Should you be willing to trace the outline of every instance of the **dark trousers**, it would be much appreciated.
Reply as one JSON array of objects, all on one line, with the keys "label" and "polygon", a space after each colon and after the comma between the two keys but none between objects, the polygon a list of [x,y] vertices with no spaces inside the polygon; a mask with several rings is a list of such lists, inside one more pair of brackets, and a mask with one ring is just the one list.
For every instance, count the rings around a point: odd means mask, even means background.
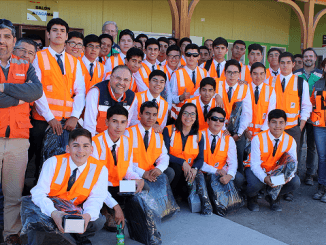
[{"label": "dark trousers", "polygon": [[[253,197],[258,195],[259,191],[265,188],[266,184],[260,181],[254,174],[250,168],[246,168],[245,171],[247,182],[247,196],[249,197]],[[280,194],[283,195],[293,191],[299,188],[300,184],[300,180],[298,176],[296,174],[289,182],[282,187]]]},{"label": "dark trousers", "polygon": [[325,142],[326,136],[326,127],[316,127],[318,126],[314,127],[314,132],[315,136],[316,144],[318,155],[318,183],[323,185],[326,186],[326,146]]},{"label": "dark trousers", "polygon": [[[173,181],[175,174],[174,170],[170,167],[169,167],[162,173],[166,175],[167,175],[168,180],[171,185],[172,180]],[[145,181],[143,190],[149,190],[150,188],[147,182]]]},{"label": "dark trousers", "polygon": [[244,155],[244,151],[246,144],[246,139],[244,134],[243,134],[238,141],[234,142],[236,143],[237,151],[238,167],[238,172],[242,174],[242,175],[244,174],[243,159]]},{"label": "dark trousers", "polygon": [[302,147],[304,140],[304,135],[306,134],[307,151],[306,164],[306,174],[309,175],[315,175],[316,173],[317,167],[316,154],[316,146],[315,142],[314,129],[313,131],[314,126],[310,123],[306,123],[301,135],[299,153],[298,163],[299,163],[302,155]]},{"label": "dark trousers", "polygon": [[170,161],[169,166],[174,170],[175,174],[173,181],[170,183],[172,191],[174,195],[174,196],[179,195],[186,198],[188,195],[187,183],[184,174],[184,170],[183,172],[182,166],[176,163],[171,162]]},{"label": "dark trousers", "polygon": [[301,135],[301,130],[299,126],[295,126],[295,127],[285,130],[285,132],[289,134],[289,135],[293,137],[296,142],[297,146],[297,159],[299,163],[299,151]]}]

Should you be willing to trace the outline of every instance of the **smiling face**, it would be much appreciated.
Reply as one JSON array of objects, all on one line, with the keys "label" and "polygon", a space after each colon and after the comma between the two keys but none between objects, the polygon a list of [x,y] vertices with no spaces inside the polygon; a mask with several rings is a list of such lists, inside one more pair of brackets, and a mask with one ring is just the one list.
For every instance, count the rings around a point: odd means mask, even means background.
[{"label": "smiling face", "polygon": [[91,42],[87,44],[85,48],[85,55],[86,57],[90,62],[94,62],[99,55],[100,49],[100,44],[96,42]]},{"label": "smiling face", "polygon": [[142,60],[141,56],[134,56],[132,57],[131,57],[129,61],[126,58],[125,61],[125,65],[129,66],[127,67],[133,72],[131,73],[136,73],[140,68],[142,64]]},{"label": "smiling face", "polygon": [[193,106],[190,106],[186,107],[182,115],[181,121],[183,125],[183,128],[188,127],[192,127],[192,126],[196,120],[196,108]]},{"label": "smiling face", "polygon": [[157,120],[157,116],[158,112],[157,108],[153,107],[150,108],[146,107],[145,106],[143,113],[139,113],[140,121],[143,127],[147,130],[150,128],[155,124]]},{"label": "smiling face", "polygon": [[113,24],[108,24],[103,28],[105,29],[101,32],[104,34],[108,34],[112,36],[113,38],[113,40],[115,40],[117,36],[117,29],[115,25]]},{"label": "smiling face", "polygon": [[88,158],[92,153],[93,152],[93,148],[91,140],[85,136],[79,136],[74,140],[69,142],[67,146],[66,147],[66,152],[70,154],[71,158],[76,165],[80,166],[86,163]]},{"label": "smiling face", "polygon": [[14,46],[16,42],[16,38],[14,38],[10,29],[4,28],[5,29],[0,29],[0,58],[3,59],[9,59],[10,56],[14,48]]},{"label": "smiling face", "polygon": [[68,41],[66,42],[65,47],[65,51],[69,54],[77,58],[81,56],[81,52],[82,53],[84,49],[83,44],[83,40],[81,38],[73,37]]},{"label": "smiling face", "polygon": [[101,47],[99,55],[101,57],[107,56],[110,53],[112,45],[113,45],[111,40],[108,38],[103,38],[102,37],[101,42],[100,48]]},{"label": "smiling face", "polygon": [[47,32],[47,35],[50,40],[50,44],[51,43],[55,45],[64,45],[66,41],[68,38],[68,34],[66,30],[66,27],[61,25],[56,24],[52,26],[50,32]]},{"label": "smiling face", "polygon": [[281,136],[285,129],[286,125],[286,123],[283,117],[279,118],[274,118],[269,121],[268,124],[271,133],[275,138],[279,138]]},{"label": "smiling face", "polygon": [[303,62],[305,67],[311,67],[315,65],[317,58],[314,52],[312,51],[306,51],[303,56]]},{"label": "smiling face", "polygon": [[[197,67],[199,58],[200,58],[199,53],[197,49],[188,49],[185,54],[185,58],[187,67],[191,69],[192,70],[193,70]],[[196,56],[198,57],[195,57]]]},{"label": "smiling face", "polygon": [[150,44],[152,45],[148,45],[145,52],[146,54],[146,60],[147,60],[151,63],[157,62],[156,61],[156,60],[159,54],[159,46],[155,44]]},{"label": "smiling face", "polygon": [[181,56],[180,57],[180,52],[176,51],[177,50],[173,50],[169,52],[167,56],[167,63],[170,68],[174,70],[175,70],[180,62]]},{"label": "smiling face", "polygon": [[165,84],[165,79],[161,76],[157,76],[159,75],[152,77],[150,81],[149,82],[149,89],[152,95],[157,96],[164,90]]},{"label": "smiling face", "polygon": [[126,54],[128,50],[132,47],[133,47],[133,41],[130,35],[123,35],[119,41],[119,45],[122,53],[125,54]]},{"label": "smiling face", "polygon": [[117,99],[118,98],[120,97],[129,89],[131,81],[131,76],[130,72],[126,69],[123,69],[122,68],[115,70],[112,74],[110,80],[110,85],[113,92]]},{"label": "smiling face", "polygon": [[13,54],[31,63],[33,63],[33,62],[35,58],[36,53],[35,52],[35,47],[31,44],[24,42],[22,42],[19,47],[16,47],[13,52]]},{"label": "smiling face", "polygon": [[209,129],[212,133],[216,135],[217,134],[220,132],[224,125],[224,122],[220,122],[220,120],[215,121],[211,119],[213,117],[224,118],[224,117],[221,113],[213,112],[210,118],[207,118],[207,121]]},{"label": "smiling face", "polygon": [[124,115],[118,115],[116,114],[114,115],[108,119],[106,119],[106,124],[108,127],[108,133],[112,141],[115,142],[123,135],[126,129],[128,122],[128,120],[126,116]]}]

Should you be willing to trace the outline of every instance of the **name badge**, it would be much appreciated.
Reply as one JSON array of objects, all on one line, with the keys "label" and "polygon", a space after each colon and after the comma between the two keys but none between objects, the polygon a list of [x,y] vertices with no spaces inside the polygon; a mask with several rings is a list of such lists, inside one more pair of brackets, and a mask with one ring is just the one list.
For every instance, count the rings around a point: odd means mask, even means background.
[{"label": "name badge", "polygon": [[16,76],[24,77],[26,75],[24,74],[20,74],[16,73]]},{"label": "name badge", "polygon": [[266,113],[263,113],[263,115],[262,119],[266,119]]},{"label": "name badge", "polygon": [[190,164],[192,160],[190,157],[188,160],[188,164]]},{"label": "name badge", "polygon": [[291,102],[291,108],[295,108],[295,103],[293,102]]},{"label": "name badge", "polygon": [[214,167],[217,168],[219,166],[219,162],[215,163]]}]

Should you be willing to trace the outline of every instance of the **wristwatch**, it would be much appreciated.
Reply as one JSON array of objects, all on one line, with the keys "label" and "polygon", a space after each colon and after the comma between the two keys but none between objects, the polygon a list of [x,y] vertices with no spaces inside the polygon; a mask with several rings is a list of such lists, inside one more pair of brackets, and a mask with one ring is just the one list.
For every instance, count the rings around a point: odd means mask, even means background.
[{"label": "wristwatch", "polygon": [[197,171],[198,171],[198,168],[197,167],[193,168]]},{"label": "wristwatch", "polygon": [[243,135],[242,134],[237,133],[237,135],[239,138]]}]

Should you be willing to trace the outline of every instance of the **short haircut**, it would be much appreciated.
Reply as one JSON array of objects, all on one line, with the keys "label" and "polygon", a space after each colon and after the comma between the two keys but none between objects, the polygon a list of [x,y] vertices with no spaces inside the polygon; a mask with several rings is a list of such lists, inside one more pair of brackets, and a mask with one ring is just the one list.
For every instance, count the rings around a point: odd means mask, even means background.
[{"label": "short haircut", "polygon": [[33,46],[35,50],[35,54],[37,51],[37,43],[31,39],[29,38],[24,37],[19,39],[18,39],[15,45],[15,48],[18,48],[22,43],[26,43],[32,45],[33,45]]},{"label": "short haircut", "polygon": [[288,52],[282,52],[284,53],[280,54],[279,58],[279,62],[280,62],[282,58],[286,57],[290,57],[293,63],[294,61],[294,57],[292,53]]},{"label": "short haircut", "polygon": [[267,56],[269,56],[270,53],[276,51],[280,54],[283,52],[278,48],[272,48],[268,50]]},{"label": "short haircut", "polygon": [[165,37],[161,37],[156,40],[159,42],[164,42],[168,44],[169,44],[169,40]]},{"label": "short haircut", "polygon": [[73,141],[75,141],[78,137],[83,136],[84,136],[89,139],[90,143],[92,143],[92,136],[91,134],[87,129],[83,128],[77,128],[73,130],[72,130],[69,135],[68,144],[72,142]]},{"label": "short haircut", "polygon": [[213,48],[219,45],[223,45],[227,48],[228,48],[228,44],[227,40],[221,37],[216,38],[213,42]]},{"label": "short haircut", "polygon": [[116,28],[117,33],[118,31],[118,27],[116,23],[117,22],[111,21],[107,21],[103,24],[102,29],[102,33],[105,29],[105,26],[109,24],[113,24]]},{"label": "short haircut", "polygon": [[303,59],[303,56],[300,54],[295,54],[294,57],[294,59],[299,58]]},{"label": "short haircut", "polygon": [[266,74],[266,69],[265,65],[260,62],[256,62],[251,66],[250,73],[251,75],[253,71],[253,70],[259,67],[263,68]]},{"label": "short haircut", "polygon": [[157,40],[154,38],[150,38],[146,40],[145,44],[145,48],[146,50],[149,45],[153,45],[153,44],[158,46],[159,49],[160,47],[158,40]]},{"label": "short haircut", "polygon": [[121,69],[124,69],[129,71],[132,77],[132,73],[131,70],[127,67],[129,66],[123,65],[119,65],[115,67],[114,67],[112,71],[111,76],[117,71]]},{"label": "short haircut", "polygon": [[113,37],[111,35],[107,34],[102,34],[98,37],[101,44],[102,39],[107,38],[111,40],[113,46],[114,40],[113,42]]},{"label": "short haircut", "polygon": [[140,109],[140,114],[142,114],[144,112],[145,108],[156,108],[158,112],[158,104],[156,102],[150,101],[145,101],[145,102],[141,104]]},{"label": "short haircut", "polygon": [[212,41],[213,43],[213,40],[211,39],[207,39],[204,41],[204,45],[205,45],[207,41]]},{"label": "short haircut", "polygon": [[80,32],[74,31],[72,31],[68,33],[68,37],[67,41],[68,41],[73,38],[78,38],[82,39],[83,42],[84,40],[84,35]]},{"label": "short haircut", "polygon": [[179,40],[173,37],[171,37],[167,39],[170,40],[168,41],[172,40],[177,44],[178,41]]},{"label": "short haircut", "polygon": [[317,58],[318,56],[316,52],[313,48],[309,47],[311,48],[307,48],[303,50],[302,55],[303,57],[304,55],[307,51],[313,51],[313,52]]},{"label": "short haircut", "polygon": [[182,120],[181,120],[183,113],[187,107],[194,107],[196,111],[196,119],[191,129],[197,134],[199,129],[198,112],[196,105],[192,103],[187,103],[182,106],[177,118],[175,122],[175,126],[178,131],[181,132],[183,127]]},{"label": "short haircut", "polygon": [[123,107],[122,105],[116,104],[116,105],[109,107],[107,111],[107,118],[108,120],[115,115],[121,115],[126,116],[127,120],[128,118],[128,110]]},{"label": "short haircut", "polygon": [[179,43],[180,48],[181,47],[184,41],[185,42],[188,41],[186,42],[190,42],[190,44],[192,44],[192,40],[190,38],[186,37],[185,37],[181,39]]},{"label": "short haircut", "polygon": [[[45,44],[44,39],[40,36],[36,34],[31,34],[26,37],[29,38],[35,41],[37,40],[41,40],[43,47]],[[68,36],[69,38],[69,35]]]},{"label": "short haircut", "polygon": [[133,47],[132,47],[127,51],[126,56],[127,61],[129,61],[131,58],[136,57],[141,57],[142,61],[144,59],[144,55],[143,51],[137,48]]},{"label": "short haircut", "polygon": [[11,30],[11,33],[13,37],[16,37],[16,30],[13,24],[10,20],[4,19],[2,19],[2,23],[0,25],[0,29],[7,29]]},{"label": "short haircut", "polygon": [[209,51],[208,47],[204,46],[200,46],[199,49],[200,50],[204,49],[208,51],[209,53]]},{"label": "short haircut", "polygon": [[136,39],[139,40],[140,38],[144,38],[148,39],[148,36],[146,34],[140,33],[142,34],[137,35]]},{"label": "short haircut", "polygon": [[166,83],[167,78],[166,74],[164,74],[166,73],[160,70],[155,70],[151,72],[149,76],[149,81],[155,76],[162,76],[164,79]]},{"label": "short haircut", "polygon": [[53,25],[58,25],[65,26],[66,30],[66,33],[70,32],[69,31],[69,26],[67,22],[60,18],[54,18],[50,20],[47,25],[47,32],[50,33],[50,31]]},{"label": "short haircut", "polygon": [[142,45],[141,46],[143,49],[143,45],[142,41],[138,40],[140,39],[135,39],[134,42],[136,42]]},{"label": "short haircut", "polygon": [[210,77],[205,77],[207,78],[203,78],[200,83],[200,89],[206,86],[207,85],[211,85],[214,89],[215,91],[216,89],[216,82],[214,78]]},{"label": "short haircut", "polygon": [[190,49],[195,49],[199,52],[198,53],[200,52],[199,48],[197,44],[188,44],[185,48],[185,52],[186,52]]},{"label": "short haircut", "polygon": [[269,122],[273,119],[284,118],[285,122],[287,121],[287,116],[284,110],[279,109],[275,109],[271,111],[270,112],[268,115],[268,122]]},{"label": "short haircut", "polygon": [[244,41],[240,40],[236,40],[233,44],[233,48],[236,44],[240,44],[245,46],[246,49],[246,43]]},{"label": "short haircut", "polygon": [[181,53],[181,51],[179,46],[175,45],[172,45],[168,47],[166,52],[167,56],[171,51],[175,51],[179,52],[180,55]]},{"label": "short haircut", "polygon": [[240,73],[241,71],[241,66],[239,62],[236,60],[232,59],[227,61],[226,62],[224,70],[226,73],[227,68],[232,65],[236,66],[237,67],[238,67]]},{"label": "short haircut", "polygon": [[226,113],[224,109],[220,107],[213,107],[215,108],[211,108],[206,117],[207,119],[211,117],[214,112],[222,114],[224,118],[226,117]]},{"label": "short haircut", "polygon": [[119,35],[119,42],[124,35],[129,35],[131,38],[133,42],[134,40],[134,34],[131,30],[127,29],[125,29],[121,31]]},{"label": "short haircut", "polygon": [[94,34],[89,34],[91,35],[88,35],[85,37],[83,42],[85,47],[90,43],[93,42],[100,44],[101,44],[101,43],[98,36]]},{"label": "short haircut", "polygon": [[248,53],[249,55],[251,51],[254,50],[258,50],[262,53],[260,54],[263,54],[263,48],[260,44],[254,43],[255,44],[250,44],[248,47]]}]

